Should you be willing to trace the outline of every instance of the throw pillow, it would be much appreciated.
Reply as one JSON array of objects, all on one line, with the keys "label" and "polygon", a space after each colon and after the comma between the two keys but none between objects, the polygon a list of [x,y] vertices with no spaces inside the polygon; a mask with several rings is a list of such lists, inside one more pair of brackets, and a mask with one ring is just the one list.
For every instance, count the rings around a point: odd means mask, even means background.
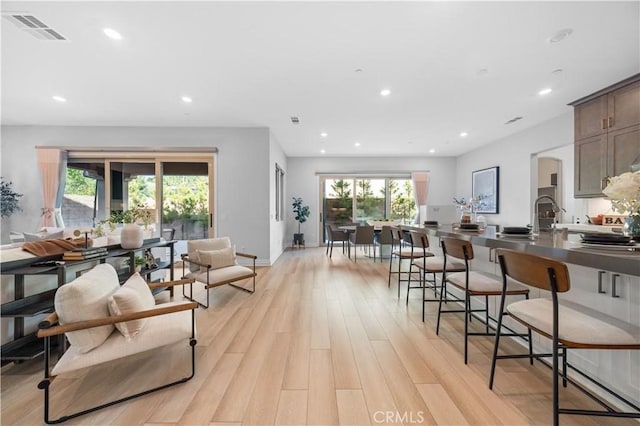
[{"label": "throw pillow", "polygon": [[[109,313],[107,302],[109,296],[119,288],[119,281],[115,269],[110,265],[105,263],[95,267],[74,280],[58,288],[55,295],[54,304],[61,325],[70,323],[108,317]],[[72,346],[76,346],[81,353],[85,353],[102,344],[114,330],[113,324],[87,329],[68,332],[66,336]]]},{"label": "throw pillow", "polygon": [[[148,285],[139,273],[135,273],[115,292],[108,298],[108,308],[111,316],[114,316],[151,309],[155,306],[155,299]],[[139,319],[118,323],[114,326],[123,334],[125,338],[130,339],[139,333],[142,329],[146,321],[146,318]]]},{"label": "throw pillow", "polygon": [[45,232],[41,233],[23,233],[25,242],[29,242],[38,241],[49,239],[58,239],[63,238],[64,232],[61,230],[56,232],[50,233]]},{"label": "throw pillow", "polygon": [[[211,269],[219,269],[225,267],[232,266],[237,264],[236,259],[235,252],[235,248],[231,247],[215,250],[197,250],[200,260],[200,262],[204,264],[211,265]],[[206,271],[206,268],[202,268],[202,270]]]},{"label": "throw pillow", "polygon": [[26,242],[30,242],[39,241],[42,239],[42,235],[33,233],[29,233],[25,232],[26,233],[23,233],[25,243]]},{"label": "throw pillow", "polygon": [[[197,240],[191,240],[187,241],[187,246],[189,258],[194,261],[200,263],[204,263],[199,256],[198,251],[205,250],[217,250],[231,247],[231,241],[229,237],[219,237],[217,238],[213,238]],[[200,266],[189,262],[189,268],[191,272],[196,273],[202,270]]]}]

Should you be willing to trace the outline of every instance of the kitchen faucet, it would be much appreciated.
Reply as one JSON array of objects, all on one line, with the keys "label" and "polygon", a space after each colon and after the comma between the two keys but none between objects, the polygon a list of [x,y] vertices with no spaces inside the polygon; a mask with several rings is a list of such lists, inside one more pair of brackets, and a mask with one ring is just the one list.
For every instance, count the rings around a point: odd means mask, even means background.
[{"label": "kitchen faucet", "polygon": [[[559,207],[554,198],[549,195],[541,195],[535,200],[534,205],[534,219],[532,222],[532,234],[539,234],[539,202],[542,200],[549,200],[552,206],[553,213],[557,213],[561,211],[567,212],[564,208]],[[551,227],[555,229],[555,220]]]}]

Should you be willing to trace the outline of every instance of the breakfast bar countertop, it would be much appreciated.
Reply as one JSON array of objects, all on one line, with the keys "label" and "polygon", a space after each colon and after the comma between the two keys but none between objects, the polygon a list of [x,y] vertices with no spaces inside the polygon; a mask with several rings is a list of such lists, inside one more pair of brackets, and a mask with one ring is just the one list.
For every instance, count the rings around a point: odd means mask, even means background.
[{"label": "breakfast bar countertop", "polygon": [[640,277],[640,251],[625,251],[617,247],[606,247],[598,248],[583,246],[577,235],[570,235],[569,240],[562,240],[561,234],[543,233],[536,237],[517,235],[501,235],[495,226],[489,225],[484,231],[476,231],[455,229],[449,224],[443,224],[436,227],[429,227],[414,225],[403,225],[403,229],[422,229],[430,235],[441,237],[453,237],[468,240],[477,245],[492,248],[502,248],[528,252],[542,256],[553,258],[567,263]]}]

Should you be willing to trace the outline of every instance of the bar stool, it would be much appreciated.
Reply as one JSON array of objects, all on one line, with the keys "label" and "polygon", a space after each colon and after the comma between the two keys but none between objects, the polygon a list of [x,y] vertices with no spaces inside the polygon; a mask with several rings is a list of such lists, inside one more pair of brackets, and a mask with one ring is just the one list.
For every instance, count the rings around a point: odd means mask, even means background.
[{"label": "bar stool", "polygon": [[[467,365],[468,355],[468,336],[482,336],[495,335],[489,331],[489,308],[488,296],[499,296],[503,294],[502,284],[496,277],[470,270],[469,262],[474,258],[473,247],[469,241],[442,237],[441,244],[444,256],[444,264],[445,270],[449,256],[464,261],[464,272],[458,272],[447,275],[443,287],[446,288],[446,283],[450,283],[464,292],[464,300],[458,299],[452,300],[464,303],[464,309],[454,309],[442,310],[442,303],[446,296],[446,291],[441,291],[440,295],[436,331],[439,335],[440,318],[442,313],[465,312],[465,326],[464,361]],[[468,327],[473,312],[485,312],[485,332],[469,332]],[[509,280],[505,295],[522,295],[529,299],[529,288]],[[484,296],[485,305],[484,309],[471,309],[471,296]],[[530,330],[526,335],[531,349]],[[510,332],[509,336],[522,336],[524,335]]]},{"label": "bar stool", "polygon": [[[560,408],[559,403],[559,357],[563,356],[563,386],[570,380],[567,376],[566,349],[636,349],[640,349],[640,327],[623,321],[568,300],[558,301],[558,293],[568,292],[570,288],[569,272],[565,264],[559,261],[531,254],[502,249],[498,249],[497,253],[502,273],[502,294],[489,383],[489,389],[493,387],[497,359],[530,357],[533,355],[498,355],[499,344],[501,335],[500,328],[505,314],[532,330],[547,338],[552,340],[552,354],[534,354],[535,358],[546,356],[552,356],[553,382],[553,424],[558,426],[560,414],[640,418],[640,408],[624,399],[620,399],[638,411],[636,412],[622,412],[614,410],[596,396],[579,386],[581,390],[605,407],[606,411]],[[505,312],[505,299],[509,279],[514,279],[527,285],[551,292],[551,299],[539,298],[515,302],[508,305]]]},{"label": "bar stool", "polygon": [[425,284],[422,279],[422,274],[419,273],[419,286],[411,286],[412,269],[415,265],[420,273],[420,265],[424,265],[427,258],[430,258],[435,256],[433,252],[428,251],[429,245],[429,241],[427,236],[424,232],[411,230],[409,233],[410,240],[416,256],[412,256],[407,282],[408,280],[406,303],[408,306],[409,296],[409,291],[413,288],[422,288],[424,297],[424,286]]},{"label": "bar stool", "polygon": [[[426,299],[426,292],[427,282],[431,283],[431,287],[434,292],[434,297],[437,297],[437,286],[436,275],[441,274],[440,292],[446,292],[446,282],[445,273],[464,272],[465,268],[464,263],[454,260],[449,260],[447,263],[444,256],[431,256],[414,260],[413,265],[417,267],[422,273],[420,277],[422,284],[423,294],[422,321],[425,322],[425,303],[432,302],[439,302],[439,298],[431,299]],[[413,240],[420,241],[419,245],[425,246],[429,247],[428,236],[423,233],[417,233],[413,236]],[[431,274],[433,278],[427,280],[427,274]]]},{"label": "bar stool", "polygon": [[[400,290],[401,282],[407,282],[409,279],[402,279],[402,274],[412,274],[411,263],[410,263],[408,272],[402,272],[401,265],[403,260],[407,260],[412,261],[418,258],[424,257],[422,249],[414,252],[414,248],[413,245],[405,246],[404,244],[406,241],[402,229],[398,227],[394,227],[392,230],[394,244],[392,246],[389,268],[389,278],[388,285],[390,288],[391,278],[392,274],[397,274],[398,278],[398,299],[400,296]],[[394,257],[398,259],[398,267],[397,272],[392,271],[392,266]],[[410,240],[410,237],[406,237]]]}]

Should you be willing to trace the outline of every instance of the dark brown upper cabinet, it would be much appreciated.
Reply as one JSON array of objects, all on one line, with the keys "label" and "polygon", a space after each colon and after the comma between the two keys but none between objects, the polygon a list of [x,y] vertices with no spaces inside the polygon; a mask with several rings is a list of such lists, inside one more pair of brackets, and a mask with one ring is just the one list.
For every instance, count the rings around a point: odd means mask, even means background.
[{"label": "dark brown upper cabinet", "polygon": [[574,196],[578,198],[601,197],[608,178],[629,171],[632,164],[640,155],[640,73],[629,78],[569,104],[574,107],[575,169]]}]

